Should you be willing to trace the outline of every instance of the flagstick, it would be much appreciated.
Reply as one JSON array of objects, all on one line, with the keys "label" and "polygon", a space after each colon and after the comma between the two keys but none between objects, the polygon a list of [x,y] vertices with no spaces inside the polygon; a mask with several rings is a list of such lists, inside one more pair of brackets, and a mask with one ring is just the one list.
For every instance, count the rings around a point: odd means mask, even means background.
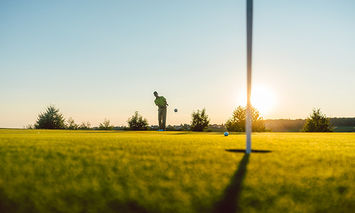
[{"label": "flagstick", "polygon": [[246,153],[249,154],[251,153],[251,141],[252,123],[251,106],[252,108],[251,101],[251,91],[252,69],[252,36],[253,14],[253,0],[247,0],[247,98],[246,119]]}]

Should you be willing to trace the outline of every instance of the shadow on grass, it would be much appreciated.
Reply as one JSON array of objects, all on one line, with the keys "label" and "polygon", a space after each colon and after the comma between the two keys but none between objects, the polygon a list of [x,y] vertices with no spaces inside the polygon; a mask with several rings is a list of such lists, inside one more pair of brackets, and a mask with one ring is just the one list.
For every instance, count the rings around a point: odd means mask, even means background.
[{"label": "shadow on grass", "polygon": [[188,132],[181,132],[177,133],[170,133],[170,135],[180,135],[191,134]]},{"label": "shadow on grass", "polygon": [[[247,151],[244,149],[226,149],[225,151],[229,152],[244,153]],[[252,148],[252,153],[269,153],[273,151],[270,150],[253,150]]]},{"label": "shadow on grass", "polygon": [[4,213],[28,212],[33,213],[31,212],[36,212],[34,202],[29,198],[25,198],[22,200],[20,200],[21,205],[19,205],[19,201],[16,201],[12,200],[7,196],[2,188],[0,188],[0,212]]},{"label": "shadow on grass", "polygon": [[219,212],[228,213],[234,213],[238,211],[239,209],[239,198],[242,188],[242,184],[247,171],[247,166],[249,159],[250,154],[245,154],[239,164],[239,166],[237,170],[233,176],[232,177],[229,186],[225,189],[224,194],[220,201],[215,204],[213,211],[215,213],[221,213]]},{"label": "shadow on grass", "polygon": [[117,200],[112,200],[108,205],[110,209],[114,211],[115,212],[140,213],[146,213],[150,212],[148,211],[144,208],[137,204],[136,202],[132,201],[127,202],[123,203]]}]

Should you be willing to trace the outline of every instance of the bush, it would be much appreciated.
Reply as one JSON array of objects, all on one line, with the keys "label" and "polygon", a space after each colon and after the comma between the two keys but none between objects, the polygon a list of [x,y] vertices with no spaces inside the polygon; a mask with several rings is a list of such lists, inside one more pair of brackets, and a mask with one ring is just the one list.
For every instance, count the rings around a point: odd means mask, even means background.
[{"label": "bush", "polygon": [[77,130],[79,126],[80,125],[76,124],[74,120],[70,117],[67,121],[67,123],[66,128],[70,130]]},{"label": "bush", "polygon": [[306,122],[303,128],[303,131],[308,132],[332,132],[332,127],[330,123],[330,119],[326,117],[326,115],[320,112],[320,109],[313,109],[313,111],[311,115],[306,119]]},{"label": "bush", "polygon": [[148,124],[147,120],[140,115],[139,114],[137,110],[134,115],[128,119],[128,123],[129,129],[134,130],[147,130],[148,128]]},{"label": "bush", "polygon": [[[238,106],[236,110],[234,110],[232,117],[227,121],[225,125],[228,131],[233,132],[245,132],[246,116],[246,107]],[[251,111],[252,115],[252,131],[258,132],[262,132],[265,131],[265,124],[263,119],[260,115],[259,111],[255,108],[253,106]]]},{"label": "bush", "polygon": [[65,127],[65,120],[63,116],[59,111],[59,109],[57,109],[53,106],[48,106],[45,112],[38,115],[38,118],[36,122],[35,127],[37,129],[64,129]]},{"label": "bush", "polygon": [[191,130],[194,131],[202,131],[206,128],[208,127],[210,121],[207,114],[205,109],[201,110],[197,110],[197,112],[193,112],[192,115]]},{"label": "bush", "polygon": [[106,119],[102,122],[104,123],[100,123],[99,126],[99,130],[111,130],[113,129],[113,125],[111,125],[110,120]]}]

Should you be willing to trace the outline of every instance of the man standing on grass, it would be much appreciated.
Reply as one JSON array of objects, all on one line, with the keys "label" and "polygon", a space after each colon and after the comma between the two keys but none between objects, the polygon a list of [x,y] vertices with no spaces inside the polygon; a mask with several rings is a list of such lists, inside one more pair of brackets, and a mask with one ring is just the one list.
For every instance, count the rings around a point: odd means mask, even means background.
[{"label": "man standing on grass", "polygon": [[167,107],[168,105],[166,99],[162,96],[158,96],[158,92],[154,91],[156,92],[153,93],[155,97],[156,97],[154,102],[158,107],[158,113],[159,129],[160,131],[165,130],[166,126]]}]

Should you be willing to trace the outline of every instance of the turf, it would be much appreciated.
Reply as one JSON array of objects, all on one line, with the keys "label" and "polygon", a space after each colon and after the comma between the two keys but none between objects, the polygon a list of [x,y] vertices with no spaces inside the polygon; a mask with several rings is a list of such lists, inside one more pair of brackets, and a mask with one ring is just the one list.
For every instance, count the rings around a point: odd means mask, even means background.
[{"label": "turf", "polygon": [[253,149],[257,151],[246,156],[243,152],[245,136],[240,134],[232,134],[226,137],[219,133],[161,132],[76,131],[22,130],[0,130],[0,212],[231,212],[236,211],[255,212],[352,212],[355,208],[355,133],[262,133],[253,135]]}]

